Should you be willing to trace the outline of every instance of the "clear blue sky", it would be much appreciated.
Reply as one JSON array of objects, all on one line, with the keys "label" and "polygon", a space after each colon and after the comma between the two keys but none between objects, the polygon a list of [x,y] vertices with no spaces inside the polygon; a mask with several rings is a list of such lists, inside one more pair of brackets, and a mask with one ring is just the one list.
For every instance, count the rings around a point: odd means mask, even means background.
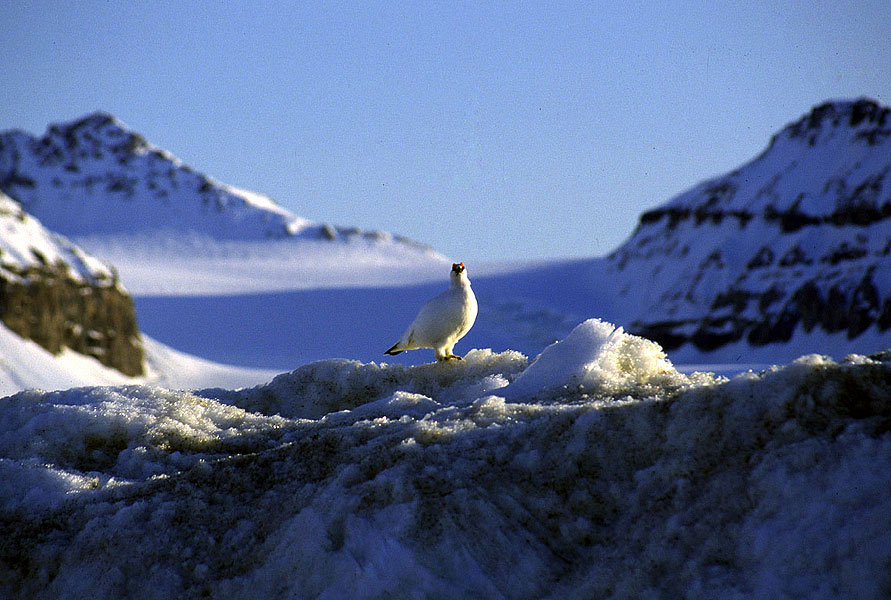
[{"label": "clear blue sky", "polygon": [[865,95],[891,105],[891,1],[655,2],[492,3],[488,2],[42,2],[4,2],[0,60],[0,129],[17,127],[41,134],[50,123],[70,120],[97,109],[110,111],[149,140],[218,180],[266,194],[296,213],[313,220],[392,231],[427,243],[449,256],[466,262],[607,254],[631,233],[640,213],[708,177],[729,171],[762,151],[774,132],[824,100]]}]

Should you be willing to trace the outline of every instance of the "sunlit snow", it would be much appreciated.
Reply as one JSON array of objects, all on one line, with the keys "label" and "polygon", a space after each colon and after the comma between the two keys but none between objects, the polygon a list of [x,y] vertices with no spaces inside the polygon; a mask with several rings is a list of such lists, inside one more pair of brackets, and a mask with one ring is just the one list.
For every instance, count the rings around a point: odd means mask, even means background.
[{"label": "sunlit snow", "polygon": [[785,366],[726,379],[704,373],[680,374],[655,344],[600,321],[586,321],[532,361],[517,352],[470,351],[462,361],[412,367],[332,359],[309,364],[253,389],[186,392],[139,386],[22,393],[0,400],[0,512],[4,528],[0,554],[0,596],[54,598],[404,598],[886,598],[891,590],[891,356],[853,356],[841,362],[812,354]]}]

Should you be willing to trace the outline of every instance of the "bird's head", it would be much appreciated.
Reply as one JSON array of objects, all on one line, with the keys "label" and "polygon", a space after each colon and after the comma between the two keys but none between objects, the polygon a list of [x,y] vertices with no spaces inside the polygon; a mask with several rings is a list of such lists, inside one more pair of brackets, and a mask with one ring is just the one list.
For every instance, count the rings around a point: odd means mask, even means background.
[{"label": "bird's head", "polygon": [[463,263],[453,263],[450,275],[450,286],[468,286],[470,282],[467,276],[465,267]]}]

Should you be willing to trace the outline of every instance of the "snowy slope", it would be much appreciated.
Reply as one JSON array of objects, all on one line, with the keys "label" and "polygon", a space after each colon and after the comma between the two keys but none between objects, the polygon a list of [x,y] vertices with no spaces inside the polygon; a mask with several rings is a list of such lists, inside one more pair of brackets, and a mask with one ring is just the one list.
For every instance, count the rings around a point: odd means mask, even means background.
[{"label": "snowy slope", "polygon": [[35,388],[49,390],[88,385],[108,385],[130,383],[134,380],[113,369],[100,364],[97,360],[66,348],[60,355],[53,354],[32,341],[24,339],[0,323],[0,396],[5,396],[26,389]]},{"label": "snowy slope", "polygon": [[589,320],[530,364],[522,354],[473,351],[464,362],[408,367],[332,359],[307,365],[252,390],[187,393],[135,386],[21,394],[0,400],[0,518],[4,524],[4,543],[0,545],[0,597],[225,598],[631,598],[882,599],[891,592],[891,411],[891,361],[856,356],[843,363],[812,355],[780,368],[726,379],[677,373],[655,344]]},{"label": "snowy slope", "polygon": [[18,204],[0,192],[0,320],[3,326],[23,338],[32,340],[50,352],[58,354],[66,349],[95,358],[103,364],[131,376],[142,374],[144,369],[144,356],[132,300],[120,283],[113,269],[64,238],[45,229],[40,222],[22,210]]},{"label": "snowy slope", "polygon": [[[144,375],[129,377],[84,352],[73,351],[70,338],[62,336],[58,352],[52,352],[0,323],[0,396],[31,388],[54,389],[88,385],[117,385],[125,383],[150,383],[180,388],[216,386],[239,387],[269,380],[276,372],[259,369],[247,369],[214,363],[181,353],[143,336],[138,342],[141,358],[145,354],[145,371]],[[50,232],[36,219],[24,212],[17,203],[0,192],[0,316],[5,320],[12,318],[32,322],[25,328],[35,332],[34,322],[61,316],[45,314],[53,307],[61,285],[73,285],[83,302],[101,303],[108,295],[101,295],[96,291],[104,287],[114,287],[116,295],[127,296],[112,267],[87,253],[64,237]],[[104,308],[100,306],[87,306],[85,311],[91,313],[94,325]],[[59,327],[83,328],[83,324],[69,321]],[[77,319],[78,312],[67,311],[66,319]],[[24,291],[15,297],[16,285]],[[34,338],[43,340],[40,334]]]}]

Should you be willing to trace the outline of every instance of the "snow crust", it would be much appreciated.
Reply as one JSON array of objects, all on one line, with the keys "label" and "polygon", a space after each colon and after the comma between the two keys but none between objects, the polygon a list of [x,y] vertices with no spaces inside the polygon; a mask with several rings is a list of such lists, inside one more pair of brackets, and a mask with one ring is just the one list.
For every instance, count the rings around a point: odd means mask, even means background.
[{"label": "snow crust", "polygon": [[811,354],[789,364],[728,379],[702,373],[678,374],[656,346],[599,321],[588,321],[530,362],[518,353],[474,350],[462,361],[413,367],[333,359],[306,365],[247,391],[211,389],[193,393],[142,386],[76,389],[53,393],[24,392],[0,400],[0,518],[4,524],[4,544],[0,546],[0,596],[55,598],[89,597],[334,598],[427,597],[556,598],[886,598],[891,588],[891,355],[836,360]]}]

